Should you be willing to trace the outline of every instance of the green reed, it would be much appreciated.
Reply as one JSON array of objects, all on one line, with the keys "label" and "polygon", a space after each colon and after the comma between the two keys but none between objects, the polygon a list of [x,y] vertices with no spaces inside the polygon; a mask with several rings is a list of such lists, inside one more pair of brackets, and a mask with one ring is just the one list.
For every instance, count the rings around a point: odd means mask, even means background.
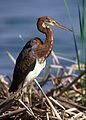
[{"label": "green reed", "polygon": [[74,39],[74,44],[76,55],[78,65],[79,71],[80,69],[80,60],[78,52],[78,48],[76,40],[76,36],[74,30],[74,28],[72,22],[73,21],[72,18],[68,5],[66,0],[64,0],[64,3],[68,14],[71,26],[73,33],[73,39],[74,37],[73,41]]},{"label": "green reed", "polygon": [[[85,16],[85,0],[82,0],[82,6],[80,10],[79,0],[76,0],[77,3],[77,7],[78,7],[79,25],[80,26],[80,37],[81,37],[81,44],[82,44],[82,57],[83,57],[83,62],[84,62],[84,69],[86,69],[86,49],[85,46],[86,46],[85,33],[86,31],[85,30],[86,25],[85,25],[85,18],[86,16]],[[82,91],[84,93],[84,96],[83,96],[82,103],[83,103],[85,97],[86,98],[86,74],[83,80],[81,82]],[[85,93],[84,93],[85,92]]]},{"label": "green reed", "polygon": [[[81,47],[81,51],[79,52],[83,52],[81,54],[81,58],[83,58],[84,68],[85,70],[86,68],[86,35],[85,37],[86,31],[86,25],[85,20],[86,22],[85,9],[85,0],[81,0],[81,7],[79,3],[80,3],[80,0],[76,0],[76,6],[78,11],[77,15],[78,13],[78,19],[79,23],[80,33]],[[74,31],[73,22],[73,17],[71,15],[67,2],[67,0],[64,0],[65,7],[67,11],[70,21],[72,30],[73,30],[73,35],[75,48],[76,56],[79,70],[81,73],[80,62],[80,57],[78,53],[78,48],[76,36]],[[83,79],[82,81],[81,79],[81,90],[83,94],[82,99],[83,104],[85,102],[83,102],[85,97],[86,100],[86,75]]]}]

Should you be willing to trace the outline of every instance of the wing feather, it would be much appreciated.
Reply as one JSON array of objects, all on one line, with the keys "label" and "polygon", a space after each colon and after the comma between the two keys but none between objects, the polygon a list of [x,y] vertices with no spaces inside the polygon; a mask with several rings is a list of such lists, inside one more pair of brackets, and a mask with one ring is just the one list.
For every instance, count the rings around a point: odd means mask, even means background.
[{"label": "wing feather", "polygon": [[26,43],[26,44],[23,49],[20,53],[16,61],[16,64],[14,70],[13,76],[13,80],[11,86],[9,90],[9,92],[15,92],[18,88],[20,84],[24,81],[27,75],[31,70],[32,72],[34,68],[36,63],[36,56],[34,54],[35,49],[37,48],[36,44],[34,44],[35,40],[39,38],[34,38],[36,39],[33,39]]}]

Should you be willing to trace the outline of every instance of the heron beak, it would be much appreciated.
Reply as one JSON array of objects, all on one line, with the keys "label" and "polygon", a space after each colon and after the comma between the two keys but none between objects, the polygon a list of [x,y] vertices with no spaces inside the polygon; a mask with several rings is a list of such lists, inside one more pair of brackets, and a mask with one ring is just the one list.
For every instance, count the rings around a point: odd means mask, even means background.
[{"label": "heron beak", "polygon": [[50,24],[57,27],[66,31],[68,31],[72,32],[72,30],[61,25],[55,21],[53,19],[52,21],[51,19]]}]

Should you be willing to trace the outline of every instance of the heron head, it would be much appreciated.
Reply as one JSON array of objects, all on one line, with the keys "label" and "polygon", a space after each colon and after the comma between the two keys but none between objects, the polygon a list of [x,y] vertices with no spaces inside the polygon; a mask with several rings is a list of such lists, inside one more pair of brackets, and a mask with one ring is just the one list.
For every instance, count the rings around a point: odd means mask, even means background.
[{"label": "heron head", "polygon": [[49,28],[49,25],[57,27],[66,31],[71,31],[72,33],[72,30],[68,28],[61,25],[53,19],[47,16],[43,16],[39,18],[38,19],[38,24],[40,21],[40,23],[43,28],[47,28],[45,27]]}]

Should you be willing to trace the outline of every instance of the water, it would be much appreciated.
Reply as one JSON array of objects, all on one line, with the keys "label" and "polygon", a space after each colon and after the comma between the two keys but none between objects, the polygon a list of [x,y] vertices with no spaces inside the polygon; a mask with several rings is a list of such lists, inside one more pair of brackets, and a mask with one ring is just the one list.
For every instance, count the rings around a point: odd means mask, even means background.
[{"label": "water", "polygon": [[[0,72],[1,74],[5,74],[11,76],[12,76],[12,72],[14,67],[14,65],[11,60],[10,60],[6,54],[6,51],[9,51],[16,59],[18,55],[18,54],[26,42],[28,40],[33,37],[38,36],[42,38],[44,41],[44,37],[36,28],[36,24],[35,26],[38,17],[41,16],[45,15],[49,16],[53,18],[61,24],[70,28],[70,23],[66,9],[64,5],[64,1],[62,0],[0,0]],[[54,51],[55,51],[71,58],[75,57],[75,53],[73,41],[72,33],[63,31],[53,27],[54,31],[55,39]],[[77,8],[74,0],[70,1],[68,1],[69,9],[70,7],[71,14],[73,17],[73,25],[75,29],[76,33],[76,34],[79,38],[79,23],[77,22],[78,20]],[[22,35],[23,39],[22,41],[19,37],[19,35]],[[79,44],[79,41],[78,42]]]}]

